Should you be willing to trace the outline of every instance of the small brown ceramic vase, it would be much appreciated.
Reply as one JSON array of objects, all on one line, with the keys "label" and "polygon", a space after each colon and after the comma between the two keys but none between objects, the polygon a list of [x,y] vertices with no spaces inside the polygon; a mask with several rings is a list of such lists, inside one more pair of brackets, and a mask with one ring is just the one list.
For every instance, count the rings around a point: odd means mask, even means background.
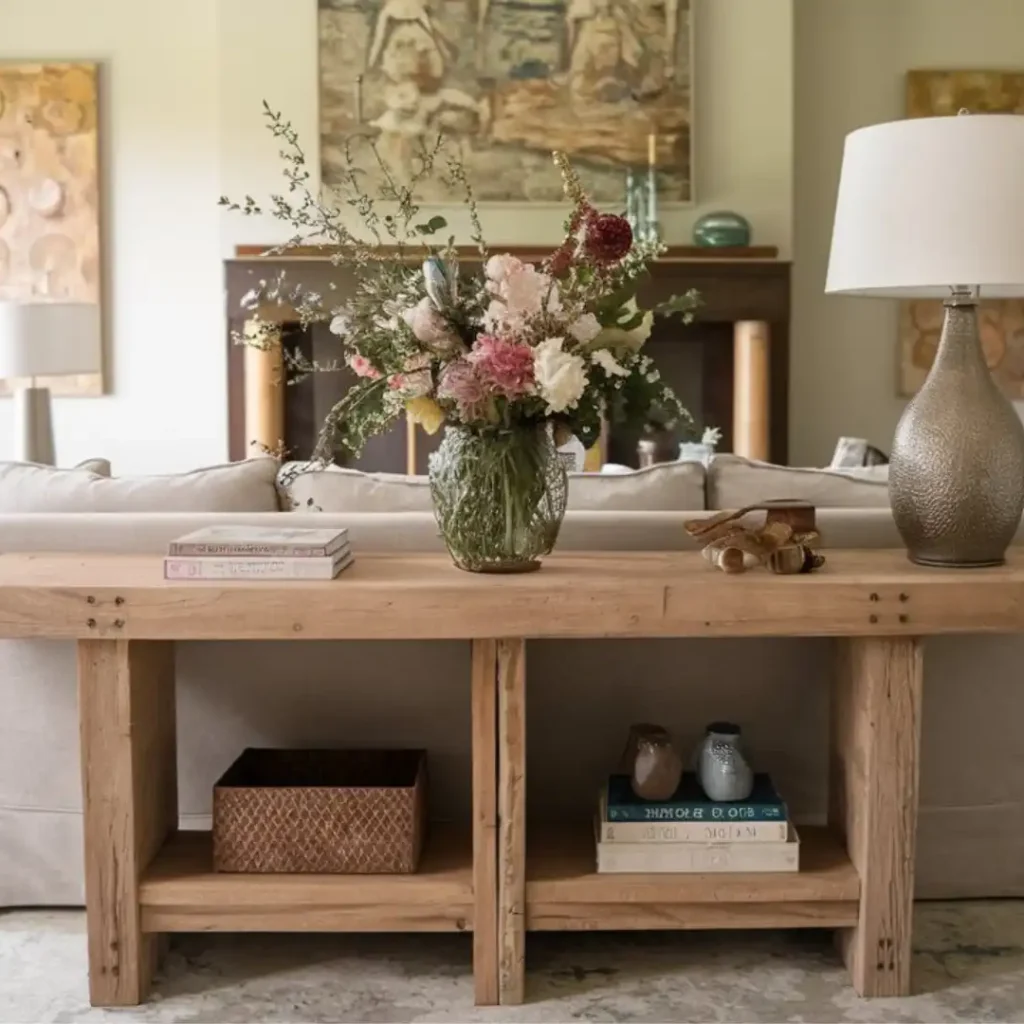
[{"label": "small brown ceramic vase", "polygon": [[676,792],[681,779],[683,764],[669,732],[662,727],[645,723],[632,725],[620,765],[620,773],[630,775],[632,792],[638,797],[647,800],[667,800]]}]

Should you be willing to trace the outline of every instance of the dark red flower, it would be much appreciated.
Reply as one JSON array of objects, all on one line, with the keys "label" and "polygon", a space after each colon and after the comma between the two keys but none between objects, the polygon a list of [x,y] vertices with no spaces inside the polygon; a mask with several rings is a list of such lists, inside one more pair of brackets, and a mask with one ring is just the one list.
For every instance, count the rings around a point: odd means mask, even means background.
[{"label": "dark red flower", "polygon": [[586,224],[583,246],[585,254],[597,263],[614,263],[625,257],[632,247],[633,237],[631,226],[624,217],[612,214],[600,214],[589,219]]}]

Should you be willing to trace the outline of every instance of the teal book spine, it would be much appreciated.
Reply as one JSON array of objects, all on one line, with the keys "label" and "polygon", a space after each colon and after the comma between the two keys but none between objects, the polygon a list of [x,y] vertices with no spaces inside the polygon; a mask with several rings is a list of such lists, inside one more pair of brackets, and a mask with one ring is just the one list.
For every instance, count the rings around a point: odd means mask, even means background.
[{"label": "teal book spine", "polygon": [[628,777],[614,774],[608,782],[607,817],[608,822],[636,822],[649,823],[692,822],[715,823],[774,822],[787,820],[786,806],[777,793],[769,777],[763,773],[755,775],[753,790],[746,801],[718,802],[708,800],[693,773],[686,773],[672,798],[664,801],[647,801],[637,798],[632,792]]},{"label": "teal book spine", "polygon": [[608,808],[608,820],[612,822],[761,822],[786,820],[785,808],[776,804],[728,803],[707,803],[692,804],[658,803],[623,805]]}]

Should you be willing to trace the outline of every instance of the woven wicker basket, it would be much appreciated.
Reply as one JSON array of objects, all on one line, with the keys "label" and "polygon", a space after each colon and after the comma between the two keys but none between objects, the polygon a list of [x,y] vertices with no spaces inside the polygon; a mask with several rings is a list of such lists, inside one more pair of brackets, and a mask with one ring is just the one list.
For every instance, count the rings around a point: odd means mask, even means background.
[{"label": "woven wicker basket", "polygon": [[215,871],[251,873],[410,873],[416,871],[424,839],[427,791],[426,756],[422,750],[376,751],[249,749],[245,750],[215,786],[213,806],[213,851]]}]

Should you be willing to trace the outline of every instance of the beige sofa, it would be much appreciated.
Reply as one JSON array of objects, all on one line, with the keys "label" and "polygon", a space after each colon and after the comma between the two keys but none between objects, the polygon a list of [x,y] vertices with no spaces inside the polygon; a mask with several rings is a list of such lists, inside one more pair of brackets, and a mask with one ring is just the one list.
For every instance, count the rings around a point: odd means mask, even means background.
[{"label": "beige sofa", "polygon": [[[689,745],[709,720],[726,717],[742,722],[759,765],[774,773],[798,820],[821,820],[825,803],[827,692],[833,652],[829,639],[792,640],[548,641],[530,644],[528,797],[531,816],[588,816],[599,781],[619,752],[629,720],[663,721]],[[211,784],[245,745],[423,745],[430,751],[433,813],[439,817],[467,817],[469,809],[468,643],[245,643],[183,643],[178,648],[180,805],[184,827],[208,825]],[[928,643],[917,891],[923,897],[1024,895],[1024,754],[1018,741],[1024,696],[1019,680],[1024,639],[962,637]],[[208,490],[192,512],[180,489],[169,512],[159,482],[89,481],[88,513],[30,511],[83,502],[79,481],[61,478],[55,492],[33,473],[31,502],[22,491],[15,512],[0,468],[0,552],[43,550],[161,553],[172,538],[209,522],[346,524],[357,553],[378,550],[443,550],[431,514],[416,505],[427,494],[420,481],[339,473],[293,481],[291,497],[300,510],[278,513],[266,468],[245,499],[258,510],[243,512],[229,493]],[[82,900],[80,804],[73,646],[63,642],[0,640],[0,905],[77,904]],[[671,550],[689,546],[681,524],[712,495],[727,495],[733,503],[813,491],[822,507],[829,502],[829,483],[844,503],[878,507],[822,509],[819,521],[830,546],[897,546],[898,540],[879,480],[826,479],[721,458],[707,472],[695,465],[610,481],[576,478],[560,544],[563,549]],[[691,509],[659,506],[690,497]]]}]

